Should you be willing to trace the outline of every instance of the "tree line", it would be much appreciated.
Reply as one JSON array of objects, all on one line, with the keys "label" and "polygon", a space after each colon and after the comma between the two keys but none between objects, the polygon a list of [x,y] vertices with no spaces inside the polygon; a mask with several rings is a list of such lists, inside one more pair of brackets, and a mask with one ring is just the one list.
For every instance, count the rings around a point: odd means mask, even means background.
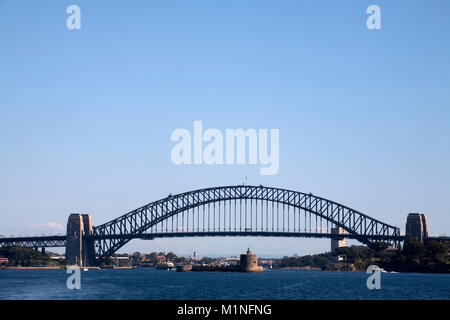
[{"label": "tree line", "polygon": [[[449,253],[450,247],[448,242],[441,242],[426,240],[422,243],[410,236],[404,241],[404,247],[398,249],[390,247],[387,243],[380,242],[376,243],[371,246],[354,246],[337,248],[334,252],[329,253],[296,257],[285,257],[281,259],[275,259],[273,262],[273,267],[278,268],[301,267],[311,267],[320,268],[323,270],[338,270],[365,271],[369,265],[376,265],[388,271],[403,272],[438,273],[450,273],[450,258]],[[336,261],[339,256],[342,260]],[[351,268],[346,267],[351,264]]]}]

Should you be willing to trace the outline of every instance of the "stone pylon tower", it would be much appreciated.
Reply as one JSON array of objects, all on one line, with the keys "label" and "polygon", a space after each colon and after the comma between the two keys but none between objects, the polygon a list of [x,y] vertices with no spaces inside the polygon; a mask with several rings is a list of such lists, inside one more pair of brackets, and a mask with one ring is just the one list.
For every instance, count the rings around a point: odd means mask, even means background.
[{"label": "stone pylon tower", "polygon": [[406,235],[411,235],[416,239],[421,242],[423,242],[428,236],[428,228],[426,218],[424,214],[420,213],[410,213],[407,218],[406,227]]},{"label": "stone pylon tower", "polygon": [[66,246],[66,250],[65,257],[69,264],[81,266],[94,266],[96,261],[95,254],[94,241],[87,237],[93,234],[93,227],[90,215],[75,213],[70,215],[67,223]]}]

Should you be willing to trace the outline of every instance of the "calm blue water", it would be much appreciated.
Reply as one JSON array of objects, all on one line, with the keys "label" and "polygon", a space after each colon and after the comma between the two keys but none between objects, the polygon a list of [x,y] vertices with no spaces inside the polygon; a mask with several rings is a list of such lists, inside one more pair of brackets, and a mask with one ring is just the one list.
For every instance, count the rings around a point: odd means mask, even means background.
[{"label": "calm blue water", "polygon": [[446,299],[450,299],[450,275],[438,274],[393,274],[381,273],[381,290],[368,290],[366,284],[368,273],[329,272],[294,270],[271,270],[256,274],[238,273],[180,273],[149,269],[134,269],[132,270],[91,270],[81,273],[81,290],[69,290],[66,286],[67,275],[65,270],[0,270],[0,299]]}]

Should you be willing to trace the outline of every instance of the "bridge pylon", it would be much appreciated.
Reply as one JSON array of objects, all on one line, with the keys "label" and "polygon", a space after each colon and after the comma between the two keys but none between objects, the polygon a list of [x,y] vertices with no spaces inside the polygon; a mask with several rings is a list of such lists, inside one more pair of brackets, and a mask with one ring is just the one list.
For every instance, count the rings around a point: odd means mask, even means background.
[{"label": "bridge pylon", "polygon": [[66,250],[65,257],[69,264],[81,266],[94,266],[96,262],[94,242],[89,236],[92,236],[93,232],[93,228],[91,216],[88,214],[83,214],[75,213],[70,215],[67,223],[66,246]]},{"label": "bridge pylon", "polygon": [[407,218],[406,227],[406,235],[410,235],[412,236],[417,240],[423,243],[424,241],[428,236],[428,227],[426,217],[424,214],[420,213],[409,213]]}]

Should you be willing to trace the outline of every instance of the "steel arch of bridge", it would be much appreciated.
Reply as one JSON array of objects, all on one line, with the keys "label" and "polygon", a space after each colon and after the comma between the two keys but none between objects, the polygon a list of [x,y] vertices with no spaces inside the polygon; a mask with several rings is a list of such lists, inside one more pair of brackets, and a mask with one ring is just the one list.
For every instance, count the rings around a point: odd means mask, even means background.
[{"label": "steel arch of bridge", "polygon": [[[376,241],[385,241],[395,245],[401,240],[400,229],[370,217],[356,210],[332,201],[310,194],[271,187],[238,185],[202,189],[169,196],[139,208],[104,224],[94,227],[93,236],[95,240],[96,253],[99,264],[133,238],[151,238],[164,236],[171,237],[216,235],[231,236],[255,235],[307,237],[313,235],[324,234],[328,237],[334,237],[328,232],[332,226],[342,227],[350,237],[369,245]],[[282,205],[283,224],[280,228],[280,206]],[[316,233],[310,228],[315,217]],[[208,213],[207,226],[205,222],[205,208]],[[213,209],[213,219],[211,215],[211,205]],[[323,233],[325,222],[327,231]],[[288,211],[286,224],[286,207]]]}]

